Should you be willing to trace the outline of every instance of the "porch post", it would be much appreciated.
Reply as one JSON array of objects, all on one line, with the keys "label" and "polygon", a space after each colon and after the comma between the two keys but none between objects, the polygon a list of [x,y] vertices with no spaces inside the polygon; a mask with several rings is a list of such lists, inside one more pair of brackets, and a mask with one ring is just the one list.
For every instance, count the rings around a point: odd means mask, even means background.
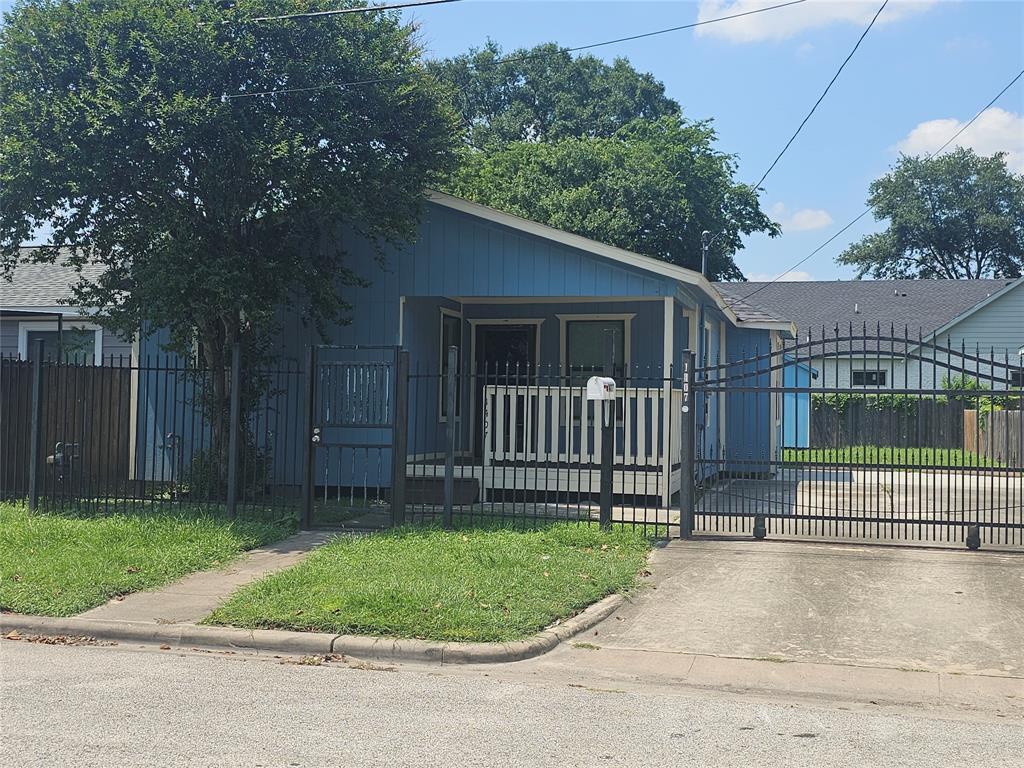
[{"label": "porch post", "polygon": [[[606,529],[611,527],[612,513],[614,446],[614,434],[616,419],[617,400],[613,400],[608,404],[604,401],[600,401],[601,437],[600,494],[599,520],[601,528]],[[604,376],[614,377],[614,357],[615,331],[606,329],[605,334],[604,367]],[[595,402],[595,412],[597,407]]]},{"label": "porch post", "polygon": [[680,517],[680,538],[691,538],[693,533],[695,504],[695,398],[694,383],[695,353],[688,350],[683,353],[682,392],[682,411],[680,423],[680,490],[679,495]]}]

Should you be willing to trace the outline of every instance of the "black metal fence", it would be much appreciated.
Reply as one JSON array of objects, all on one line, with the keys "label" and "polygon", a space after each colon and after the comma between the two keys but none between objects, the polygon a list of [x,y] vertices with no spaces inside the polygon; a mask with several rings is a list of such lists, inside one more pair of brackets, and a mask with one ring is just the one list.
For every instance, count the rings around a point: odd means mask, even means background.
[{"label": "black metal fence", "polygon": [[190,508],[217,514],[261,516],[291,514],[300,509],[304,440],[301,429],[304,373],[294,361],[245,373],[238,366],[215,372],[200,364],[171,355],[156,355],[135,359],[129,356],[52,360],[3,359],[0,375],[2,457],[0,461],[0,497],[27,498],[31,508],[102,512]]},{"label": "black metal fence", "polygon": [[[801,334],[770,349],[734,350],[732,359],[698,366],[695,385],[697,400],[704,403],[704,436],[697,438],[695,530],[713,534],[883,540],[897,542],[991,544],[1019,547],[1024,543],[1024,431],[1019,428],[1020,361],[1006,352],[984,351],[888,329],[852,328]],[[714,433],[715,408],[729,422],[728,437]]]},{"label": "black metal fence", "polygon": [[107,358],[97,365],[90,359],[3,361],[0,496],[27,499],[34,509],[102,512],[189,509],[230,516],[291,516],[306,526],[373,528],[420,522],[539,525],[554,521],[642,526],[654,535],[669,535],[679,524],[680,444],[680,380],[657,369],[619,371],[614,399],[606,403],[588,400],[586,383],[593,371],[562,375],[557,366],[484,365],[476,372],[456,363],[444,371],[409,368],[408,353],[393,347],[312,347],[304,360],[283,360],[271,367],[243,370],[238,356],[222,371],[173,355]]},{"label": "black metal fence", "polygon": [[594,399],[586,384],[595,371],[565,371],[559,367],[450,361],[442,370],[410,366],[408,353],[393,347],[317,347],[305,358],[245,372],[237,358],[219,372],[171,355],[89,361],[3,360],[0,372],[0,496],[27,497],[34,508],[102,511],[192,508],[228,515],[291,516],[306,526],[380,527],[429,521],[537,525],[553,521],[641,527],[655,536],[714,534],[1008,545],[1024,545],[1024,444],[1017,360],[899,334],[848,330],[778,342],[769,349],[731,349],[727,360],[685,354],[682,371],[612,367],[616,388],[608,400]]}]

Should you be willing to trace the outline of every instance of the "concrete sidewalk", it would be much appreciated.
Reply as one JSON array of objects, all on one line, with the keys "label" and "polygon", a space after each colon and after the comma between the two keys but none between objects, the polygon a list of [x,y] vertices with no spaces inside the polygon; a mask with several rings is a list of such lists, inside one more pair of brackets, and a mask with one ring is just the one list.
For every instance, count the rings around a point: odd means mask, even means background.
[{"label": "concrete sidewalk", "polygon": [[194,573],[157,590],[134,593],[84,612],[75,618],[91,620],[140,622],[165,624],[194,623],[204,618],[237,589],[270,573],[289,567],[304,558],[309,552],[325,543],[336,534],[316,531],[305,531],[276,543],[250,551],[225,568]]}]

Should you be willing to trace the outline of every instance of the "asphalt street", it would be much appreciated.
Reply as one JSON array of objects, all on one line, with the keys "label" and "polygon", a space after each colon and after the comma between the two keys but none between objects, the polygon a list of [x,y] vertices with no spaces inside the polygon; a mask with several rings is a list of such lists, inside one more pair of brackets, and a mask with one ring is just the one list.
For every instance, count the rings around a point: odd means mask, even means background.
[{"label": "asphalt street", "polygon": [[844,703],[810,703],[774,697],[750,697],[661,685],[621,686],[604,679],[538,673],[538,667],[507,665],[493,671],[360,664],[343,659],[313,667],[294,660],[114,647],[58,647],[0,639],[2,690],[0,763],[6,766],[560,766],[929,766],[1004,766],[1017,764],[1024,751],[1024,727],[1020,719]]}]

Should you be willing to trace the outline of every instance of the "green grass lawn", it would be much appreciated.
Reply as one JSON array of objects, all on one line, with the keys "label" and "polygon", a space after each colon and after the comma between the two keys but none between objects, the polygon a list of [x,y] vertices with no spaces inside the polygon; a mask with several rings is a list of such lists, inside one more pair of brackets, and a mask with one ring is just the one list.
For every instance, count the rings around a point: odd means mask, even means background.
[{"label": "green grass lawn", "polygon": [[796,449],[790,448],[783,450],[783,462],[804,463],[842,464],[873,466],[949,467],[991,467],[1002,466],[999,462],[959,449],[929,448],[907,448],[860,445],[835,448]]},{"label": "green grass lawn", "polygon": [[158,587],[191,572],[223,565],[243,551],[287,536],[294,527],[288,521],[229,521],[209,514],[202,508],[160,512],[143,506],[135,514],[121,513],[107,515],[62,513],[29,513],[22,503],[0,503],[0,610],[52,616],[67,616],[82,612],[118,595]]},{"label": "green grass lawn", "polygon": [[507,641],[524,638],[614,592],[632,588],[646,560],[650,542],[639,532],[622,528],[606,533],[595,527],[566,523],[533,530],[464,527],[450,532],[435,528],[408,528],[367,536],[340,536],[297,565],[241,589],[205,622],[254,628],[276,628],[459,641]]}]

